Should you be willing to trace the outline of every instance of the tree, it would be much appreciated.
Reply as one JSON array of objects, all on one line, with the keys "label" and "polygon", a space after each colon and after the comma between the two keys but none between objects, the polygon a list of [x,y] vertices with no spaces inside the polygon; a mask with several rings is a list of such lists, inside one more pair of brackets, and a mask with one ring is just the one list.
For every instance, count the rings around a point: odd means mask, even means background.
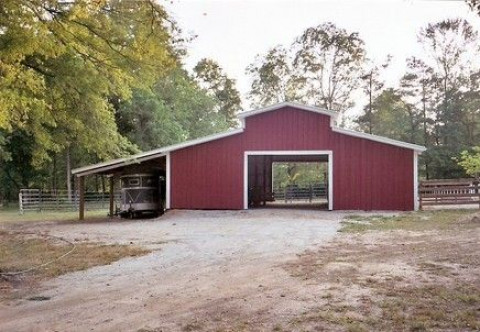
[{"label": "tree", "polygon": [[412,111],[411,105],[407,104],[402,98],[398,90],[391,88],[385,90],[377,97],[372,101],[372,114],[367,113],[361,116],[357,120],[361,130],[366,130],[370,125],[373,129],[373,134],[384,136],[395,139],[408,142],[416,143],[419,132],[419,119],[416,113]]},{"label": "tree", "polygon": [[433,110],[434,108],[436,97],[436,90],[434,72],[433,68],[425,64],[422,60],[415,57],[411,57],[407,59],[407,71],[400,81],[400,92],[403,98],[417,110],[417,113],[421,114],[423,134],[423,141],[417,143],[421,143],[426,146],[430,145],[429,136],[429,132],[432,130],[431,127],[435,122]]},{"label": "tree", "polygon": [[296,50],[294,64],[304,78],[306,83],[305,100],[315,105],[334,110],[341,111],[353,105],[352,92],[358,88],[361,70],[365,59],[364,43],[356,33],[350,33],[343,29],[339,28],[332,23],[325,23],[315,27],[309,28],[293,43]]},{"label": "tree", "polygon": [[252,78],[252,82],[251,89],[249,93],[249,98],[251,102],[251,106],[255,108],[260,107],[264,107],[273,104],[286,101],[297,101],[302,99],[301,95],[304,79],[296,75],[292,57],[284,46],[278,46],[271,49],[264,55],[257,55],[255,61],[247,67],[246,71]]},{"label": "tree", "polygon": [[[175,36],[176,28],[162,7],[153,1],[83,0],[70,2],[58,0],[43,1],[37,0],[5,0],[0,3],[0,128],[7,139],[17,131],[32,139],[30,163],[36,167],[46,166],[54,156],[65,155],[68,175],[70,173],[72,149],[95,155],[101,160],[130,153],[137,150],[119,134],[116,126],[113,107],[109,101],[112,96],[124,100],[130,98],[133,87],[146,87],[171,68],[176,66],[181,49]],[[12,151],[4,148],[2,155],[7,157]]]},{"label": "tree", "polygon": [[467,3],[471,9],[480,15],[480,1],[478,0],[466,0]]},{"label": "tree", "polygon": [[473,176],[477,179],[480,177],[480,146],[472,147],[472,151],[463,150],[461,154],[459,160],[457,160],[459,165],[465,170],[466,174]]},{"label": "tree", "polygon": [[368,97],[369,102],[365,108],[364,107],[365,115],[361,119],[366,125],[368,133],[372,134],[373,130],[373,101],[381,92],[384,86],[385,82],[380,78],[381,70],[387,68],[391,60],[391,56],[388,56],[386,62],[380,66],[370,63],[370,66],[364,69],[361,78],[363,91]]},{"label": "tree", "polygon": [[128,138],[143,150],[148,150],[215,133],[227,129],[228,125],[224,117],[215,111],[216,101],[213,97],[208,96],[205,90],[201,89],[184,69],[175,69],[167,76],[158,81],[151,90],[147,91],[142,89],[134,91],[133,97],[130,101],[121,102],[116,117],[120,133]]},{"label": "tree", "polygon": [[[19,127],[33,136],[36,143],[33,162],[41,162],[49,157],[48,151],[58,151],[70,143],[62,139],[67,137],[103,157],[122,154],[117,147],[122,146],[121,137],[117,135],[112,110],[107,98],[110,94],[128,99],[133,86],[147,84],[177,62],[173,43],[172,30],[165,27],[169,20],[163,9],[152,1],[77,1],[73,2],[55,1],[22,0],[18,1],[6,0],[1,3],[0,36],[0,128],[11,131]],[[105,135],[104,140],[97,140],[100,135]],[[90,130],[98,135],[92,136]]]},{"label": "tree", "polygon": [[480,45],[477,32],[467,21],[460,19],[451,19],[427,25],[419,34],[419,41],[424,45],[428,56],[423,59],[424,63],[429,67],[429,84],[434,87],[430,118],[434,125],[430,133],[434,139],[425,156],[425,160],[430,163],[428,173],[434,177],[451,177],[462,176],[462,171],[456,163],[452,161],[452,157],[476,144],[475,140],[478,135],[478,111],[475,100],[478,96],[479,87],[477,77],[480,68],[475,60],[480,54]]},{"label": "tree", "polygon": [[207,90],[211,96],[215,98],[217,102],[217,112],[225,117],[225,119],[231,127],[236,124],[236,114],[241,111],[241,101],[240,94],[235,86],[235,81],[227,76],[219,65],[214,61],[210,59],[201,59],[194,68],[195,75],[201,86]]},{"label": "tree", "polygon": [[461,87],[462,79],[464,72],[470,68],[474,68],[472,62],[479,53],[480,49],[480,45],[478,42],[478,34],[466,20],[458,19],[448,19],[440,22],[428,25],[420,31],[419,40],[424,46],[429,56],[426,60],[430,60],[435,68],[435,76],[442,90],[442,106],[439,110],[439,118],[448,117],[449,112],[453,112],[451,105],[451,94]]}]

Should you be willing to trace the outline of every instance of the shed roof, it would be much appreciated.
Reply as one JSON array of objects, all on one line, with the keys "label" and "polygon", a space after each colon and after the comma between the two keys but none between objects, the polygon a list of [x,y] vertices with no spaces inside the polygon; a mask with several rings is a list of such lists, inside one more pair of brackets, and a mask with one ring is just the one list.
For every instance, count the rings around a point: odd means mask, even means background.
[{"label": "shed roof", "polygon": [[[180,143],[144,152],[127,157],[90,165],[72,170],[72,174],[80,176],[102,173],[137,163],[166,156],[169,152],[204,143],[223,138],[242,133],[244,130],[244,119],[248,117],[272,111],[278,110],[285,107],[289,107],[301,110],[312,112],[329,116],[333,120],[337,119],[338,113],[330,110],[288,102],[283,102],[263,108],[244,112],[237,115],[242,122],[242,127],[240,128]],[[396,146],[416,151],[420,153],[427,149],[423,146],[404,142],[384,137],[345,129],[336,127],[331,120],[332,131],[345,135],[366,139],[382,143]]]}]

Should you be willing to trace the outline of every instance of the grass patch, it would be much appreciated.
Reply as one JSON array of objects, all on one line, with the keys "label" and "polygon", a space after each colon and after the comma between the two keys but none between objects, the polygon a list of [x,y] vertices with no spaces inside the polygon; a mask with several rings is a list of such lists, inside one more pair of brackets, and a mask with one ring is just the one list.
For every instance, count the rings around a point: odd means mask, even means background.
[{"label": "grass patch", "polygon": [[[20,214],[18,208],[12,208],[5,209],[0,209],[0,223],[38,222],[53,221],[61,221],[78,220],[78,211],[43,211],[39,212],[33,211],[25,212],[24,214]],[[107,218],[108,214],[108,210],[94,210],[90,211],[85,211],[85,218]]]},{"label": "grass patch", "polygon": [[343,233],[330,243],[314,251],[308,251],[286,267],[290,274],[316,285],[330,285],[327,294],[318,294],[321,303],[316,308],[308,310],[302,315],[298,316],[289,324],[298,330],[387,331],[480,331],[480,243],[478,239],[480,224],[478,214],[469,210],[448,210],[407,213],[392,217],[374,216],[370,217],[350,216],[344,223]]},{"label": "grass patch", "polygon": [[376,215],[372,216],[350,215],[344,218],[340,232],[351,233],[360,233],[368,231],[378,231],[401,230],[417,231],[434,230],[438,230],[448,228],[461,217],[473,213],[472,210],[441,210],[437,211],[423,211],[406,213],[396,216],[386,216]]},{"label": "grass patch", "polygon": [[[109,245],[90,243],[80,243],[75,245],[75,250],[65,257],[55,261],[49,265],[35,269],[19,276],[10,276],[7,275],[0,279],[1,285],[0,290],[11,289],[13,285],[18,283],[18,277],[23,280],[28,277],[29,281],[45,279],[58,276],[67,273],[75,271],[84,270],[94,266],[106,265],[125,257],[129,257],[143,255],[150,252],[146,249],[131,245]],[[43,264],[63,255],[71,250],[73,246],[71,244],[55,239],[34,235],[0,231],[0,273],[11,273],[17,271],[23,271]]]},{"label": "grass patch", "polygon": [[[396,289],[393,296],[385,297],[379,304],[382,309],[382,321],[376,321],[375,328],[385,328],[389,327],[395,330],[402,330],[406,328],[411,331],[447,330],[453,328],[457,330],[480,330],[480,314],[478,310],[480,306],[480,290],[473,285],[462,283],[458,283],[452,288],[441,285],[430,285],[419,287],[401,287]],[[377,288],[379,292],[384,292],[392,286],[379,284]]]}]

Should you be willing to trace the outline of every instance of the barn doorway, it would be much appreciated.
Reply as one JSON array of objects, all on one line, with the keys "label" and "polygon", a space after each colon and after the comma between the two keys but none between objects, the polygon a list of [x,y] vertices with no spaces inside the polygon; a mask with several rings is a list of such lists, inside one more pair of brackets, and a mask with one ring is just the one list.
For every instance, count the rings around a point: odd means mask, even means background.
[{"label": "barn doorway", "polygon": [[333,178],[332,151],[246,151],[245,155],[244,176],[245,187],[244,196],[244,209],[259,207],[286,208],[333,209],[332,195],[333,191],[331,185]]}]

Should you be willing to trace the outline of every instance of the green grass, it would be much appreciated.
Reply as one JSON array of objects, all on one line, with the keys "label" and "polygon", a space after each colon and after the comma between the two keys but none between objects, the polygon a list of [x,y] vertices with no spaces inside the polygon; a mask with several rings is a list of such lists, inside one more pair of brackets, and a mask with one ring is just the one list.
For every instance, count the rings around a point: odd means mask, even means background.
[{"label": "green grass", "polygon": [[347,216],[342,222],[342,227],[339,232],[354,233],[359,233],[367,231],[379,231],[400,230],[421,231],[448,228],[460,218],[469,214],[475,213],[477,211],[467,210],[441,210],[437,211],[421,211],[417,212],[403,213],[397,216],[389,216],[389,217],[378,215],[371,216],[351,215]]},{"label": "green grass", "polygon": [[[87,269],[91,267],[110,264],[122,258],[145,255],[151,251],[144,248],[132,245],[88,243],[76,243],[74,248],[72,244],[50,237],[14,232],[0,231],[0,273],[8,274],[0,277],[0,300],[11,298],[13,288],[22,289],[23,284],[27,287],[40,280],[56,277],[71,272]],[[19,271],[28,271],[19,275],[7,275],[10,273],[15,273]],[[65,257],[59,258],[68,253]]]},{"label": "green grass", "polygon": [[[0,209],[0,223],[12,223],[31,222],[54,221],[61,221],[78,220],[78,211],[44,211],[40,212],[34,211],[25,212],[24,214],[20,214],[18,208],[11,207],[7,209]],[[108,214],[108,210],[96,210],[92,211],[85,211],[85,218],[92,219],[102,218],[106,218]]]}]

